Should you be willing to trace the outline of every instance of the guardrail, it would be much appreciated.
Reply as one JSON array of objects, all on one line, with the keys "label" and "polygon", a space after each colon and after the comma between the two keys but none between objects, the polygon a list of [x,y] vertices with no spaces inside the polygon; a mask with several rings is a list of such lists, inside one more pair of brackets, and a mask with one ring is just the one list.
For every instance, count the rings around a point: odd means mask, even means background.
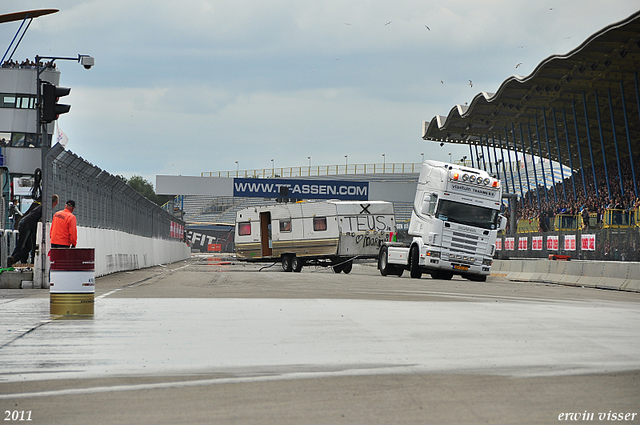
[{"label": "guardrail", "polygon": [[625,263],[598,261],[561,261],[517,259],[519,260],[495,260],[490,272],[494,276],[503,276],[512,281],[539,282],[614,290],[640,292],[640,263]]},{"label": "guardrail", "polygon": [[4,269],[7,267],[7,259],[12,253],[16,246],[18,234],[17,230],[8,230],[0,230],[0,267]]},{"label": "guardrail", "polygon": [[539,232],[540,229],[539,224],[539,218],[533,219],[522,219],[518,221],[517,226],[517,233],[532,233]]},{"label": "guardrail", "polygon": [[[588,225],[587,227],[581,214],[556,214],[553,218],[553,231],[577,231],[589,229],[597,229],[601,228],[608,229],[627,229],[640,227],[640,207],[634,210],[606,209],[601,223],[598,222],[598,213],[589,213]],[[536,218],[532,219],[522,219],[518,220],[517,229],[517,233],[535,233],[540,232],[539,219]]]},{"label": "guardrail", "polygon": [[583,228],[583,221],[581,215],[561,214],[556,214],[554,218],[554,231],[575,231]]},{"label": "guardrail", "polygon": [[604,214],[603,223],[603,228],[630,228],[635,226],[638,224],[636,220],[638,213],[638,208],[634,211],[625,210],[619,209],[607,209]]}]

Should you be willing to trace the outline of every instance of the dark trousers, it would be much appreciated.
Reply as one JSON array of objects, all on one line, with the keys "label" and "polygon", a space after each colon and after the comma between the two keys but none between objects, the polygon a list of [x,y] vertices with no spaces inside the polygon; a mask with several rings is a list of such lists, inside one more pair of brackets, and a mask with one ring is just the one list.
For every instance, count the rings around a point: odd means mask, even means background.
[{"label": "dark trousers", "polygon": [[19,226],[19,233],[17,241],[16,246],[11,256],[15,262],[20,263],[26,263],[28,260],[30,254],[35,247],[34,243],[35,241],[35,233],[27,226]]}]

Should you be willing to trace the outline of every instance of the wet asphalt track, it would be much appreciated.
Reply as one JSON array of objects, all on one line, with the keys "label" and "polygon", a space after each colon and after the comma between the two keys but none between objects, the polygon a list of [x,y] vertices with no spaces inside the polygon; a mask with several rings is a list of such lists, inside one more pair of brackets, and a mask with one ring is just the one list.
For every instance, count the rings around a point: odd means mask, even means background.
[{"label": "wet asphalt track", "polygon": [[640,412],[640,294],[526,283],[514,283],[495,277],[484,283],[474,283],[455,278],[450,282],[380,276],[373,266],[356,266],[350,275],[336,274],[326,269],[306,269],[300,274],[281,272],[278,266],[257,271],[265,265],[235,264],[209,257],[197,257],[187,262],[98,278],[94,318],[62,319],[50,316],[47,290],[0,291],[0,406],[3,412],[29,412],[35,423],[163,423],[556,423],[561,413]]}]

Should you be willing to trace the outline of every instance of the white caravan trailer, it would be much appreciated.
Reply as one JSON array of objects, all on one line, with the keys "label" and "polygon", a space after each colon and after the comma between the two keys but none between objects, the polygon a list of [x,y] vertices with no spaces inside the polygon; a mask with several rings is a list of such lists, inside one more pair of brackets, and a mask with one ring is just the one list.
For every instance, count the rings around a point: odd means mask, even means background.
[{"label": "white caravan trailer", "polygon": [[275,205],[250,207],[237,212],[235,242],[237,259],[249,261],[281,261],[284,270],[299,272],[305,264],[310,265],[331,266],[336,273],[342,272],[347,273],[351,272],[352,261],[357,258],[377,258],[380,246],[394,237],[396,230],[393,203],[378,201],[323,201],[317,202],[284,203]]}]

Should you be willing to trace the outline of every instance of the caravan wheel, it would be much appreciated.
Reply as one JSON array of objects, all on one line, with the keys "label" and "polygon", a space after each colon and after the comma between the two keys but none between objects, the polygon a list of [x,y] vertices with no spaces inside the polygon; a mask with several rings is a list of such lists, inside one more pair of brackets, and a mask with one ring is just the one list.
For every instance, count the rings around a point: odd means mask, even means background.
[{"label": "caravan wheel", "polygon": [[292,256],[288,255],[286,255],[282,257],[282,267],[285,272],[290,272],[293,270],[292,263]]},{"label": "caravan wheel", "polygon": [[302,269],[305,261],[295,255],[292,259],[292,268],[293,272],[301,272]]}]

